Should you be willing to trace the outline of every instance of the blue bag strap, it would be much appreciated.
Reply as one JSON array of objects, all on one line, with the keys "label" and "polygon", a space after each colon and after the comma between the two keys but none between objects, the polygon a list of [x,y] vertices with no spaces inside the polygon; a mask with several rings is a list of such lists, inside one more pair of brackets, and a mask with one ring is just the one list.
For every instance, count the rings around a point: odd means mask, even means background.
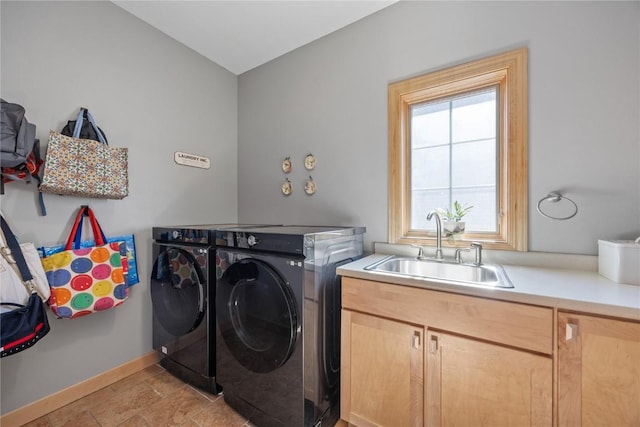
[{"label": "blue bag strap", "polygon": [[[38,191],[39,204],[42,216],[46,216],[48,214],[47,213],[44,201],[43,193],[40,191]],[[41,179],[39,175],[35,174],[31,176],[37,181],[38,190],[41,184]]]},{"label": "blue bag strap", "polygon": [[77,231],[74,237],[73,248],[74,249],[79,249],[81,244],[81,233],[83,226],[83,219],[85,214],[83,214],[80,218],[80,219]]},{"label": "blue bag strap", "polygon": [[73,134],[72,136],[75,138],[79,138],[83,122],[84,114],[84,108],[81,108],[76,119]]},{"label": "blue bag strap", "polygon": [[93,117],[89,111],[87,109],[87,116],[89,121],[92,125],[99,139],[99,141],[106,145],[108,145],[108,144],[104,136],[98,127]]},{"label": "blue bag strap", "polygon": [[100,142],[106,145],[108,145],[107,141],[102,133],[99,129],[93,117],[89,111],[85,108],[81,108],[76,120],[73,135],[74,138],[80,138],[80,134],[85,114],[86,113],[87,118],[97,135]]},{"label": "blue bag strap", "polygon": [[43,193],[39,191],[38,200],[39,198],[39,204],[42,216],[46,216],[47,214],[46,207],[44,201]]}]

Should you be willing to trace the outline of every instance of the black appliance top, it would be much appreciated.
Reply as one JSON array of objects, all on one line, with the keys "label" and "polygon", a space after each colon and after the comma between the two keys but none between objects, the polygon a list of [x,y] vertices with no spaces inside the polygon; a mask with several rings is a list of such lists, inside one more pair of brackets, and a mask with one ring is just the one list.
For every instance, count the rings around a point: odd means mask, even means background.
[{"label": "black appliance top", "polygon": [[316,240],[332,239],[365,233],[365,227],[321,226],[291,225],[285,226],[263,226],[247,227],[241,226],[222,229],[216,231],[216,244],[220,247],[229,247],[247,249],[257,251],[276,252],[294,254],[305,254],[305,246],[313,246]]},{"label": "black appliance top", "polygon": [[266,225],[243,224],[233,223],[223,224],[180,225],[176,226],[158,226],[152,228],[152,236],[155,241],[211,245],[215,244],[215,234],[217,230],[233,229],[238,228],[249,229],[253,227],[263,227]]}]

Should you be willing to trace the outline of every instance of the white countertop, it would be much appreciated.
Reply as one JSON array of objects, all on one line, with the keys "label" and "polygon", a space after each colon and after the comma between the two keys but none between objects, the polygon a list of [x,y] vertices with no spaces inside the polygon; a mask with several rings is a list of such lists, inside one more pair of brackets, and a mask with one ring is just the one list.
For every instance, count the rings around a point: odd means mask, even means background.
[{"label": "white countertop", "polygon": [[337,273],[343,276],[358,278],[407,286],[411,286],[503,300],[611,316],[640,320],[640,286],[620,284],[610,280],[593,271],[510,265],[502,265],[515,288],[496,288],[481,286],[471,286],[437,282],[418,278],[402,277],[364,270],[365,267],[385,258],[389,254],[374,254],[337,268]]}]

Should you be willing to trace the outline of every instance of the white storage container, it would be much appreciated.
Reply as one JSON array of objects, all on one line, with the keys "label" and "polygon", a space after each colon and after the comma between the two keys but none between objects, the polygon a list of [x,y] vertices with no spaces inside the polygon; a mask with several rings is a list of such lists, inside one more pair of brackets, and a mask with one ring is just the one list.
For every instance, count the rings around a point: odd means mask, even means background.
[{"label": "white storage container", "polygon": [[599,240],[599,274],[611,280],[621,283],[636,285],[640,285],[640,244],[633,241],[613,240],[614,241]]}]

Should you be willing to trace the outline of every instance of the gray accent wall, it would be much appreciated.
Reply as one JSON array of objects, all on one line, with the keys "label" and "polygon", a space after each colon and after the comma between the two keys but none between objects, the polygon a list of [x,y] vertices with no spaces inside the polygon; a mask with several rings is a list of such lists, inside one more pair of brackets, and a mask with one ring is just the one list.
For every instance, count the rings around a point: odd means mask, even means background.
[{"label": "gray accent wall", "polygon": [[[367,226],[366,244],[387,240],[388,178],[387,85],[392,82],[516,48],[527,47],[529,56],[529,251],[597,254],[597,239],[630,239],[640,236],[640,2],[457,2],[403,1],[240,76],[239,81],[239,220],[334,225],[354,224]],[[557,189],[577,203],[580,212],[571,220],[560,221],[544,218],[536,212],[537,201]],[[318,188],[314,196],[305,195],[302,183],[311,174]],[[308,173],[303,166],[303,157],[312,152],[317,160],[316,169]],[[295,190],[288,198],[281,195],[280,184],[288,176]],[[293,161],[293,171],[287,176],[281,172],[280,163],[288,155]]]},{"label": "gray accent wall", "polygon": [[[17,355],[1,359],[1,409],[3,414],[128,362],[152,351],[152,315],[149,285],[151,266],[151,227],[157,225],[194,224],[232,222],[237,220],[237,77],[109,2],[15,2],[3,0],[0,4],[1,22],[1,98],[24,105],[29,121],[37,125],[37,137],[46,145],[49,129],[61,130],[68,120],[74,119],[81,105],[90,109],[112,146],[129,148],[129,196],[122,200],[99,200],[45,194],[48,216],[38,216],[35,184],[9,183],[1,200],[1,208],[13,230],[21,239],[38,245],[63,242],[70,231],[72,218],[81,204],[91,205],[107,235],[135,234],[140,283],[132,287],[130,299],[116,309],[73,320],[59,320],[50,315],[51,332],[36,346]],[[176,165],[174,151],[182,151],[211,158],[211,168],[207,170]]]}]

